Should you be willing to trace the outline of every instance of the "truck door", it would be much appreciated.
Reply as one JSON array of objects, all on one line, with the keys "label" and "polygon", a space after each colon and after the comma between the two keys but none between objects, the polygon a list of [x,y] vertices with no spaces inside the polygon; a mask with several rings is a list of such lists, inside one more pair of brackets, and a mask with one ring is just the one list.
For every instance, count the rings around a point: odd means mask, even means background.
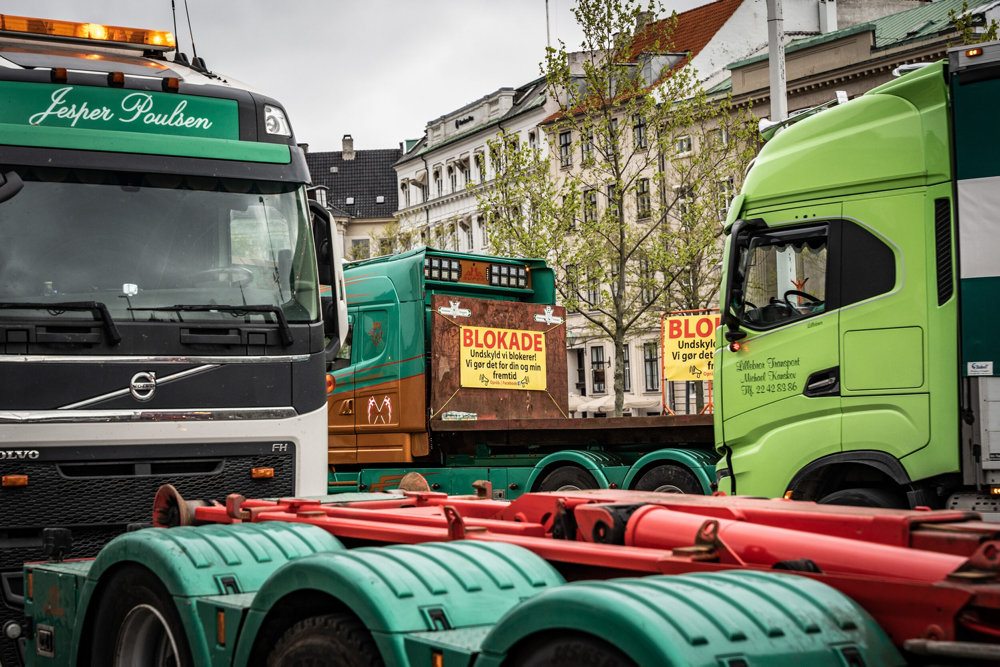
[{"label": "truck door", "polygon": [[[840,322],[842,347],[843,450],[883,452],[898,460],[927,445],[930,438],[930,413],[926,348],[932,333],[938,333],[935,355],[940,354],[951,372],[956,354],[949,331],[930,330],[928,319],[928,277],[922,269],[924,258],[934,254],[926,249],[928,229],[933,229],[934,202],[920,192],[894,196],[884,196],[844,203],[844,220],[842,238],[844,261],[840,299],[842,307]],[[904,272],[903,257],[920,258],[908,264]]]},{"label": "truck door", "polygon": [[727,283],[730,329],[739,329],[744,335],[738,351],[723,348],[717,381],[721,386],[722,438],[731,449],[729,466],[736,479],[736,493],[780,497],[794,474],[813,459],[841,450],[841,401],[839,393],[839,345],[838,312],[832,308],[839,271],[832,247],[839,233],[839,204],[802,211],[777,211],[736,233],[729,253],[736,253]]},{"label": "truck door", "polygon": [[348,333],[345,342],[338,352],[337,357],[328,369],[328,389],[332,378],[332,387],[328,395],[328,436],[329,464],[334,465],[343,465],[357,463],[357,438],[355,428],[356,399],[355,394],[355,368],[360,354],[354,344],[355,336],[354,330],[358,316],[357,308],[350,310],[348,316]]},{"label": "truck door", "polygon": [[359,463],[376,463],[407,460],[408,456],[404,443],[405,438],[399,431],[400,403],[399,397],[400,367],[399,342],[399,308],[376,305],[359,309],[359,315],[354,334],[355,345],[361,354],[355,367],[355,421],[358,449],[357,459]]}]

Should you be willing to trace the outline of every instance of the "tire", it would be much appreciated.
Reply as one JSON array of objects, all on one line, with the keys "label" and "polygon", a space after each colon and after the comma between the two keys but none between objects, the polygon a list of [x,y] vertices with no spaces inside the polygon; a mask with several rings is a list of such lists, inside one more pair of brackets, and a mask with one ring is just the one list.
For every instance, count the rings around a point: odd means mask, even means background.
[{"label": "tire", "polygon": [[557,635],[548,635],[514,648],[504,661],[504,667],[635,667],[636,663],[615,647],[600,639],[580,633],[561,633]]},{"label": "tire", "polygon": [[266,667],[381,667],[384,663],[370,633],[360,620],[348,613],[338,613],[306,618],[296,623],[281,636],[268,656]]},{"label": "tire", "polygon": [[636,490],[667,493],[694,494],[703,495],[704,492],[701,485],[693,474],[687,470],[675,465],[663,464],[644,472],[634,486]]},{"label": "tire", "polygon": [[590,473],[576,466],[570,465],[565,465],[554,469],[542,479],[537,488],[538,491],[571,491],[585,489],[594,489],[599,488],[597,481]]},{"label": "tire", "polygon": [[884,489],[872,488],[850,488],[833,492],[821,498],[818,502],[820,504],[854,506],[888,508],[905,509],[909,506],[898,493]]},{"label": "tire", "polygon": [[181,620],[172,597],[163,585],[150,571],[138,566],[127,566],[116,573],[101,595],[92,627],[95,629],[91,650],[90,663],[93,667],[193,667],[193,661]]}]

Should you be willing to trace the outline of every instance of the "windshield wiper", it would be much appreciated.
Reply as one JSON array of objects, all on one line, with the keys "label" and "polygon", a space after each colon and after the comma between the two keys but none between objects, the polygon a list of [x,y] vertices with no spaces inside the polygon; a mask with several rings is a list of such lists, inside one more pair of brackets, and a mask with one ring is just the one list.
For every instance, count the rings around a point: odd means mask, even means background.
[{"label": "windshield wiper", "polygon": [[204,312],[217,311],[230,312],[237,316],[250,313],[271,313],[276,316],[283,345],[288,346],[294,342],[292,331],[282,309],[275,305],[236,305],[214,304],[175,304],[177,305],[150,307],[129,307],[129,311],[141,310],[148,311]]},{"label": "windshield wiper", "polygon": [[64,302],[54,301],[52,302],[0,302],[0,309],[21,309],[46,310],[55,315],[68,311],[86,311],[99,314],[105,331],[113,346],[119,344],[122,338],[109,311],[104,303],[92,301],[74,302]]}]

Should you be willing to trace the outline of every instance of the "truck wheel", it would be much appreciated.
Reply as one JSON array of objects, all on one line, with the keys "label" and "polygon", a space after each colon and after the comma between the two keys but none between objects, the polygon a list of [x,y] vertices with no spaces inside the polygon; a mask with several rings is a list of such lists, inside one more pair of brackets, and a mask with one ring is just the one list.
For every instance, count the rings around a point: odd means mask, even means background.
[{"label": "truck wheel", "polygon": [[818,502],[823,504],[904,509],[908,506],[899,494],[884,489],[872,488],[852,488],[850,489],[843,489],[829,494],[821,498]]},{"label": "truck wheel", "polygon": [[692,494],[703,494],[703,490],[701,485],[693,474],[679,466],[671,465],[660,465],[645,472],[634,486],[635,490],[669,493]]},{"label": "truck wheel", "polygon": [[634,667],[636,663],[615,647],[600,639],[580,633],[567,633],[559,635],[547,635],[515,648],[502,664],[506,667],[548,667],[560,665],[568,667]]},{"label": "truck wheel", "polygon": [[355,616],[345,613],[337,613],[303,619],[287,630],[276,643],[267,660],[267,667],[381,667],[384,663],[370,633]]},{"label": "truck wheel", "polygon": [[193,667],[193,662],[181,620],[170,594],[159,580],[144,567],[128,566],[116,574],[102,594],[96,614],[90,664],[94,666],[121,667]]},{"label": "truck wheel", "polygon": [[544,477],[538,487],[538,491],[569,491],[598,488],[597,481],[591,474],[576,466],[566,465],[556,468]]}]

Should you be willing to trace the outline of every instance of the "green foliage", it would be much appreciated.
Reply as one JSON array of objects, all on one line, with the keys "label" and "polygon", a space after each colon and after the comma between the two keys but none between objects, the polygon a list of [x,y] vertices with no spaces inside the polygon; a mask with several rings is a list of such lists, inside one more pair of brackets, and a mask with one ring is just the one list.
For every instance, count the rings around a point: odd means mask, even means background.
[{"label": "green foliage", "polygon": [[[988,26],[983,26],[981,21],[975,16],[968,13],[969,7],[967,2],[963,2],[961,11],[949,10],[948,15],[955,28],[961,34],[963,45],[969,45],[997,40],[1000,27],[996,20],[991,20]],[[983,28],[979,32],[977,28]]]},{"label": "green foliage", "polygon": [[738,191],[745,168],[756,149],[755,123],[747,108],[735,108],[728,96],[708,96],[700,86],[697,73],[686,64],[690,54],[677,53],[672,44],[677,14],[657,23],[648,21],[663,9],[658,3],[640,4],[639,0],[579,0],[574,12],[584,34],[579,52],[549,48],[542,69],[551,99],[558,100],[558,110],[546,127],[550,155],[520,145],[506,133],[490,143],[490,155],[497,177],[477,194],[490,231],[490,250],[501,254],[545,257],[556,272],[559,295],[563,305],[585,317],[593,334],[614,342],[616,414],[620,415],[623,402],[623,348],[629,336],[657,328],[662,311],[704,308],[714,303],[720,278],[721,242],[726,203]]},{"label": "green foliage", "polygon": [[410,250],[415,244],[418,233],[415,229],[404,229],[399,219],[386,224],[373,236],[372,241],[376,256],[393,254]]}]

